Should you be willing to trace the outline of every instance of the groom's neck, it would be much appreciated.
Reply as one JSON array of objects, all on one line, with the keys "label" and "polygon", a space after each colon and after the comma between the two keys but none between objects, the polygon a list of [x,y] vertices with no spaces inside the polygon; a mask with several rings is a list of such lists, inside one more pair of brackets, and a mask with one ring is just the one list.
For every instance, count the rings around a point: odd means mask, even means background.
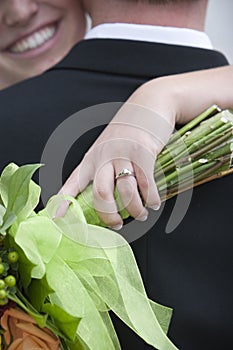
[{"label": "groom's neck", "polygon": [[128,23],[143,24],[189,28],[200,30],[204,30],[207,0],[190,0],[178,2],[175,4],[170,3],[165,5],[151,4],[145,1],[133,2],[125,0],[83,0],[84,4],[92,19],[93,26],[105,23]]}]

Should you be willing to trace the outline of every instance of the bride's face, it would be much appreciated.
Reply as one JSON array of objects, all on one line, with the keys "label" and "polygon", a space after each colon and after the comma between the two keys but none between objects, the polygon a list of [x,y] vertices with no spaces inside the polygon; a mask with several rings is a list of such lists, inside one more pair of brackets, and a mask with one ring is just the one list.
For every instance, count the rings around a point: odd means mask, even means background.
[{"label": "bride's face", "polygon": [[74,44],[83,38],[86,26],[85,16],[79,0],[0,0],[0,88],[8,86],[18,81],[41,73],[61,60],[67,54]]}]

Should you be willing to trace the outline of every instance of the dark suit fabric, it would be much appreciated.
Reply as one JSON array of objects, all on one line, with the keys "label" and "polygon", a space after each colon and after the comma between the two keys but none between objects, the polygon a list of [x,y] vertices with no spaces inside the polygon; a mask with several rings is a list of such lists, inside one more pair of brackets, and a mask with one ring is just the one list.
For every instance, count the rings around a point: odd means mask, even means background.
[{"label": "dark suit fabric", "polygon": [[[227,345],[233,342],[232,321],[233,303],[232,254],[233,238],[232,219],[233,178],[230,176],[202,186],[194,190],[192,200],[184,219],[172,234],[165,234],[165,228],[176,199],[168,200],[159,220],[147,234],[132,244],[149,296],[156,301],[172,306],[174,313],[169,334],[174,343],[182,350],[210,350],[231,349]],[[39,162],[44,145],[52,132],[63,120],[79,110],[99,103],[125,101],[136,88],[149,79],[166,75],[226,65],[227,61],[221,54],[215,51],[171,45],[158,44],[120,40],[90,40],[79,43],[62,62],[40,77],[32,79],[1,92],[0,96],[1,116],[1,168],[11,161],[21,164],[35,162]],[[100,127],[90,134],[84,135],[81,142],[67,158],[64,171],[65,178],[82,157],[102,128]],[[128,350],[135,349],[140,350],[151,349],[118,321],[114,319],[123,349]]]}]

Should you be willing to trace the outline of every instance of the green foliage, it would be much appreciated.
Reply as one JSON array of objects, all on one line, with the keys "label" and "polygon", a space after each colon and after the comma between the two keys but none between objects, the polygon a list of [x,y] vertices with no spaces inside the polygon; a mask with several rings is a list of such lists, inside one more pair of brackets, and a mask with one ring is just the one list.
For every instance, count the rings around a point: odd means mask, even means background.
[{"label": "green foliage", "polygon": [[[34,173],[41,165],[27,165],[19,168],[14,164],[10,164],[4,170],[0,178],[0,253],[1,305],[11,299],[36,320],[40,327],[47,327],[60,337],[63,350],[120,350],[120,345],[109,315],[110,310],[147,343],[159,350],[173,350],[177,349],[166,336],[172,313],[171,309],[155,303],[148,299],[133,253],[129,245],[118,233],[105,229],[93,207],[92,189],[90,185],[77,199],[56,196],[51,199],[45,209],[36,215],[34,210],[39,200],[40,188],[31,179]],[[230,169],[232,158],[232,128],[233,116],[228,110],[218,114],[219,109],[214,106],[181,129],[172,136],[167,146],[159,156],[156,165],[161,164],[155,170],[155,177],[162,200],[172,197],[182,190],[189,188],[191,180],[192,186],[214,175],[219,176],[219,172]],[[54,219],[54,215],[62,200],[67,199],[72,203],[64,217]],[[5,278],[9,273],[16,276],[17,286],[7,286]],[[121,206],[119,195],[115,190],[115,196],[119,209]],[[8,259],[11,250],[18,252],[12,258]],[[129,214],[123,210],[119,212],[125,219]],[[214,114],[212,118],[206,119]]]},{"label": "green foliage", "polygon": [[[119,235],[102,227],[98,227],[86,222],[85,214],[89,219],[96,214],[91,214],[92,208],[83,212],[78,201],[70,198],[72,204],[63,218],[54,219],[54,214],[62,199],[56,196],[50,200],[46,208],[36,215],[34,211],[39,199],[40,190],[31,180],[32,175],[39,165],[24,166],[19,168],[12,164],[4,170],[0,179],[0,192],[3,205],[0,207],[1,233],[7,232],[6,242],[16,251],[18,260],[13,256],[13,264],[19,264],[20,282],[18,292],[10,295],[10,299],[16,302],[36,320],[41,327],[47,326],[62,339],[63,350],[109,350],[120,349],[120,345],[108,312],[112,310],[130,327],[148,343],[156,348],[166,350],[172,350],[176,349],[166,335],[171,316],[171,309],[154,303],[147,298],[134,256],[127,242]],[[8,250],[6,257],[10,256]]]},{"label": "green foliage", "polygon": [[40,193],[40,187],[30,180],[34,172],[42,165],[36,164],[30,165],[26,165],[18,168],[15,164],[11,163],[4,169],[1,175],[0,182],[0,188],[1,198],[4,205],[6,209],[6,211],[2,219],[2,224],[0,229],[0,233],[4,234],[7,229],[12,226],[15,221],[21,221],[25,219],[30,216],[35,208],[39,201]]}]

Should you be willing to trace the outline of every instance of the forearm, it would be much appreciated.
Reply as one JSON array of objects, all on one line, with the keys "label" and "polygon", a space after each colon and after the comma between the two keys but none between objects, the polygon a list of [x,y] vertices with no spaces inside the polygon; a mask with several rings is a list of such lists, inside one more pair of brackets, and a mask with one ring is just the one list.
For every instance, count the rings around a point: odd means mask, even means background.
[{"label": "forearm", "polygon": [[157,113],[171,120],[175,118],[176,123],[182,124],[186,123],[211,105],[214,104],[218,104],[222,109],[233,107],[233,66],[224,67],[218,68],[164,77],[152,80],[141,87],[129,98],[128,102],[138,104],[154,110]]},{"label": "forearm", "polygon": [[87,153],[79,167],[77,167],[64,186],[61,192],[75,196],[85,188],[89,182],[93,181],[94,204],[97,212],[102,221],[108,226],[118,228],[122,227],[122,219],[119,215],[113,192],[116,181],[116,175],[126,169],[134,175],[121,178],[117,178],[117,188],[124,207],[131,216],[141,221],[145,220],[148,214],[143,204],[153,209],[159,209],[160,199],[154,179],[154,166],[156,157],[161,151],[169,139],[174,129],[175,123],[184,124],[213,104],[217,104],[222,108],[228,108],[233,107],[233,66],[165,77],[152,80],[138,88],[117,113]]}]

